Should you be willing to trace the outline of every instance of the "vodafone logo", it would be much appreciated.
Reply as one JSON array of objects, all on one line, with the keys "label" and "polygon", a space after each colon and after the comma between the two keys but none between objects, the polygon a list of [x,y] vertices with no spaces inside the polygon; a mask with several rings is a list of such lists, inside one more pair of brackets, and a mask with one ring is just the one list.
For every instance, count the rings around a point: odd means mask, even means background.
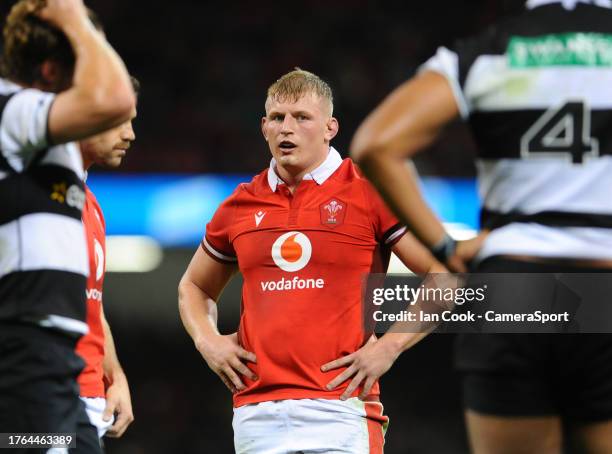
[{"label": "vodafone logo", "polygon": [[274,243],[271,251],[274,262],[281,269],[288,272],[294,272],[300,270],[306,266],[311,258],[312,250],[312,246],[310,241],[306,235],[300,232],[295,231],[291,231],[280,236]]}]

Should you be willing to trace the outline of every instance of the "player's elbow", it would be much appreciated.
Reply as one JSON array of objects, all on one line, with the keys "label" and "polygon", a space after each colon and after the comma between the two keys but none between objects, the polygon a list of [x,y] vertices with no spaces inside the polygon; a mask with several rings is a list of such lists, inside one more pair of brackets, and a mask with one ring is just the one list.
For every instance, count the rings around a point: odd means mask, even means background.
[{"label": "player's elbow", "polygon": [[111,127],[118,125],[127,121],[132,117],[136,104],[136,98],[132,87],[125,87],[119,83],[117,86],[105,89],[101,88],[92,92],[86,93],[81,96],[83,103],[91,113],[92,118],[96,118],[102,124],[106,126]]},{"label": "player's elbow", "polygon": [[351,158],[361,167],[365,167],[379,159],[384,157],[385,149],[384,144],[382,144],[372,135],[360,128],[355,135],[351,144],[350,153]]},{"label": "player's elbow", "polygon": [[178,300],[179,310],[183,310],[188,300],[189,289],[191,288],[193,284],[191,282],[188,278],[186,274],[182,276],[182,277],[178,285]]},{"label": "player's elbow", "polygon": [[111,93],[107,93],[97,97],[95,106],[98,110],[98,114],[104,116],[110,123],[119,124],[126,122],[132,117],[136,104],[136,98],[132,88],[128,87],[129,88],[122,87],[122,88]]}]

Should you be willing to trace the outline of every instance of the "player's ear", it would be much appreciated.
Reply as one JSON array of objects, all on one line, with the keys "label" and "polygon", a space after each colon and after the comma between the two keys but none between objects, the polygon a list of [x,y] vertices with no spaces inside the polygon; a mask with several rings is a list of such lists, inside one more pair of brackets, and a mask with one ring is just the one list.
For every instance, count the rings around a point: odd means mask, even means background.
[{"label": "player's ear", "polygon": [[332,140],[337,134],[339,130],[339,124],[336,118],[334,117],[330,117],[327,122],[326,127],[325,138],[328,142]]},{"label": "player's ear", "polygon": [[39,68],[39,74],[36,87],[48,92],[57,92],[65,90],[71,85],[71,76],[70,71],[67,70],[54,60],[46,59]]},{"label": "player's ear", "polygon": [[266,141],[268,141],[267,133],[266,129],[267,121],[267,117],[263,116],[261,122],[261,127],[262,133]]}]

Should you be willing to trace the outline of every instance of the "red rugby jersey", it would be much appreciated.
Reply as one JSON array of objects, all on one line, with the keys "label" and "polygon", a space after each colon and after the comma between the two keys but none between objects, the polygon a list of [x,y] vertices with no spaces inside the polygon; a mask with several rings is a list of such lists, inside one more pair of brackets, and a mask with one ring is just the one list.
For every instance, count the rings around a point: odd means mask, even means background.
[{"label": "red rugby jersey", "polygon": [[82,216],[86,234],[90,268],[86,291],[87,301],[87,323],[90,331],[77,342],[76,352],[84,359],[86,366],[77,379],[80,386],[80,395],[86,397],[105,397],[105,388],[103,380],[104,334],[101,318],[103,282],[105,271],[105,223],[102,211],[93,193],[85,185],[86,199]]},{"label": "red rugby jersey", "polygon": [[[244,348],[255,353],[258,360],[257,365],[249,364],[259,378],[255,383],[244,377],[246,389],[234,395],[234,406],[271,400],[311,398],[339,398],[349,382],[332,391],[325,390],[325,385],[344,369],[324,373],[319,369],[323,364],[355,351],[365,343],[369,334],[364,332],[361,299],[361,282],[367,272],[386,272],[391,247],[405,232],[366,179],[362,177],[350,159],[343,160],[332,147],[326,161],[303,179],[292,195],[274,172],[275,162],[247,184],[240,185],[229,198],[222,203],[207,226],[202,248],[214,259],[228,263],[237,262],[244,279],[239,339]],[[377,383],[371,394],[379,395]]]}]

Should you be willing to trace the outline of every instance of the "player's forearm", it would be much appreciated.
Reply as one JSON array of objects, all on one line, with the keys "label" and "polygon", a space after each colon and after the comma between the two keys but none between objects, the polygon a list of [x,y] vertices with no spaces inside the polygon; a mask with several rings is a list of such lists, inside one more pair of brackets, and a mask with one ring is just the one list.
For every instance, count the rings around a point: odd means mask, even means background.
[{"label": "player's forearm", "polygon": [[444,237],[445,229],[440,221],[423,199],[410,167],[401,159],[385,153],[374,153],[363,158],[360,163],[364,172],[377,188],[388,205],[402,223],[406,225],[422,243],[429,247],[436,245]]},{"label": "player's forearm", "polygon": [[378,341],[397,357],[402,353],[416,344],[428,335],[431,331],[420,333],[409,333],[393,332],[389,331],[378,340]]},{"label": "player's forearm", "polygon": [[101,33],[95,29],[86,17],[85,20],[73,20],[64,26],[63,30],[70,42],[75,53],[76,60],[74,73],[72,90],[82,101],[83,105],[87,106],[89,115],[96,119],[98,131],[103,131],[122,123],[129,119],[135,102],[135,98],[127,70],[123,62]]},{"label": "player's forearm", "polygon": [[411,232],[406,232],[398,242],[393,246],[392,251],[402,262],[407,267],[413,272],[418,275],[422,275],[433,272],[445,272],[444,266],[437,261],[432,254],[421,242],[417,240]]},{"label": "player's forearm", "polygon": [[103,370],[105,378],[110,384],[114,383],[118,380],[126,378],[118,358],[114,341],[110,327],[104,315],[102,315],[102,322],[104,334],[104,347],[105,347],[103,363]]},{"label": "player's forearm", "polygon": [[198,287],[187,280],[183,280],[179,286],[179,310],[181,319],[185,328],[199,351],[206,350],[210,344],[210,340],[215,337],[220,335],[217,326],[217,305],[215,301]]}]

